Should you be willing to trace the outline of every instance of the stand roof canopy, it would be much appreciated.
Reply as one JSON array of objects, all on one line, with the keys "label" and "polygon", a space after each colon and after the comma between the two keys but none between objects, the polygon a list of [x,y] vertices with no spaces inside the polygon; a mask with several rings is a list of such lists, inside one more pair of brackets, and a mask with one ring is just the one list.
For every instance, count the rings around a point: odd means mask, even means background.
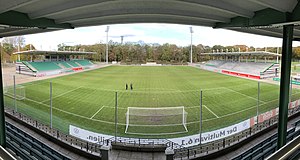
[{"label": "stand roof canopy", "polygon": [[216,28],[223,28],[243,32],[275,37],[282,37],[282,25],[291,24],[295,24],[294,33],[295,40],[300,40],[300,4],[298,0],[125,0],[31,0],[0,0],[0,37],[20,35],[44,32],[81,27],[110,24],[131,23],[171,23],[192,25],[205,26]]},{"label": "stand roof canopy", "polygon": [[30,50],[26,51],[22,51],[13,53],[13,54],[18,55],[26,54],[31,55],[89,55],[96,54],[96,52],[92,52],[76,51],[54,51],[38,50]]}]

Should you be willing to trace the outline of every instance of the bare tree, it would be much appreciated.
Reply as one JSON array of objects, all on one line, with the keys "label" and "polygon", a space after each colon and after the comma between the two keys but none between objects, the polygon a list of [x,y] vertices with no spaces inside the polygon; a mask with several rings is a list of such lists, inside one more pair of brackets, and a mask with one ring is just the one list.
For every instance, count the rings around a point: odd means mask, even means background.
[{"label": "bare tree", "polygon": [[18,49],[24,47],[25,45],[25,37],[23,36],[17,36],[13,37],[7,37],[3,39],[2,43],[5,44],[5,43],[7,44],[11,44],[13,47]]}]

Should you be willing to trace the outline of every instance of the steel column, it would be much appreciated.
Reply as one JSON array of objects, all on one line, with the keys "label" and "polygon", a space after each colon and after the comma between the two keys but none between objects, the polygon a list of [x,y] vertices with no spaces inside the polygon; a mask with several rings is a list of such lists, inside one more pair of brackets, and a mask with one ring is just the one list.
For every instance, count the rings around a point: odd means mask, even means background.
[{"label": "steel column", "polygon": [[292,51],[293,31],[293,25],[285,25],[287,26],[283,26],[283,40],[282,49],[281,70],[280,88],[279,107],[279,111],[278,132],[278,140],[277,147],[278,149],[285,145],[286,143],[287,126],[288,106],[289,101],[290,77],[291,67]]},{"label": "steel column", "polygon": [[[2,65],[0,65],[0,145],[4,148],[6,148],[6,141],[5,124],[5,120],[4,103],[4,97],[3,90],[2,69]],[[2,58],[4,57],[0,57],[0,61],[1,63],[1,58]],[[1,48],[0,51],[2,50]],[[2,56],[2,51],[1,54]]]}]

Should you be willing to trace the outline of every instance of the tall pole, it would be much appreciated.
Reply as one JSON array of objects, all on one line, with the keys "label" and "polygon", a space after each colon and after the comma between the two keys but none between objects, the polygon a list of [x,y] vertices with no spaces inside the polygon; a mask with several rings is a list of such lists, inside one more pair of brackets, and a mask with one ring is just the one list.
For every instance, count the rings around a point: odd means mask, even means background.
[{"label": "tall pole", "polygon": [[[6,146],[6,138],[5,121],[4,104],[4,102],[3,88],[2,71],[2,65],[0,65],[0,145],[5,148]],[[0,62],[2,62],[1,59],[3,58],[1,55],[0,60]],[[0,50],[2,56],[2,48]],[[2,42],[1,45],[2,46]]]},{"label": "tall pole", "polygon": [[118,114],[117,116],[118,112],[118,94],[119,93],[115,92],[115,143],[117,140],[117,131],[118,123],[117,125],[118,121]]},{"label": "tall pole", "polygon": [[[3,59],[3,54],[2,50],[3,48],[3,44],[1,40],[0,43],[0,53],[2,54],[0,54]],[[4,63],[4,58],[3,61]],[[2,64],[2,61],[1,62]]]},{"label": "tall pole", "polygon": [[13,75],[14,91],[14,107],[16,113],[17,111],[16,98],[16,86],[15,75]]},{"label": "tall pole", "polygon": [[52,128],[52,80],[50,83],[50,128]]},{"label": "tall pole", "polygon": [[202,135],[202,89],[200,92],[200,112],[199,119],[200,117],[199,122],[200,122],[199,125],[200,125],[199,128],[199,144],[201,144],[202,138],[201,139]]},{"label": "tall pole", "polygon": [[108,38],[109,26],[107,26],[107,28],[105,32],[106,32],[106,64],[108,64]]},{"label": "tall pole", "polygon": [[289,99],[289,91],[291,66],[292,52],[293,31],[294,25],[287,25],[283,26],[283,39],[282,48],[281,69],[280,87],[279,106],[279,110],[278,131],[278,137],[277,150],[286,144],[287,126],[288,107]]},{"label": "tall pole", "polygon": [[256,113],[257,117],[257,123],[258,125],[259,116],[258,118],[259,114],[259,108],[260,94],[260,82],[258,82],[258,91],[257,104],[257,109]]},{"label": "tall pole", "polygon": [[191,46],[190,51],[190,63],[193,63],[192,56],[192,36],[193,32],[192,27],[190,27],[191,39],[191,43],[190,48]]},{"label": "tall pole", "polygon": [[279,47],[277,47],[277,52],[276,61],[278,64],[279,58]]},{"label": "tall pole", "polygon": [[292,78],[290,78],[290,88],[289,99],[289,103],[292,102]]},{"label": "tall pole", "polygon": [[121,46],[123,44],[123,40],[124,36],[120,36],[121,38]]}]

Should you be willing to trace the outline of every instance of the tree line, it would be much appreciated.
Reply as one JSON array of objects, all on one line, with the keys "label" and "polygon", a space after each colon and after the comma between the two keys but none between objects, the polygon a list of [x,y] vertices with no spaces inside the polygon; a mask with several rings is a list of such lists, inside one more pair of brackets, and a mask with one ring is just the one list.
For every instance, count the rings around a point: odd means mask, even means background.
[{"label": "tree line", "polygon": [[[190,46],[180,46],[173,44],[166,43],[161,45],[157,43],[153,43],[149,44],[142,41],[136,42],[127,42],[123,44],[117,42],[109,41],[109,46],[108,57],[109,61],[115,61],[123,63],[143,63],[147,62],[170,63],[186,63],[190,61]],[[252,46],[241,45],[225,46],[219,45],[209,46],[201,44],[197,44],[192,46],[193,54],[193,62],[199,62],[203,60],[201,53],[221,52],[254,51],[267,51],[276,53],[278,48],[274,47],[260,48],[255,48]],[[1,41],[2,45],[0,49],[2,62],[13,62],[17,60],[17,57],[13,53],[18,51],[22,51],[26,50],[35,49],[34,45],[30,44],[25,44],[25,39],[22,35],[17,37],[11,37],[5,38]],[[106,43],[98,43],[90,45],[81,45],[81,44],[72,46],[62,43],[57,46],[59,51],[81,51],[96,52],[96,55],[88,55],[85,57],[93,61],[105,61],[106,51]],[[293,47],[293,59],[300,59],[300,47]],[[25,55],[20,58],[23,60],[28,60],[31,58]],[[278,51],[281,53],[281,50]]]}]

